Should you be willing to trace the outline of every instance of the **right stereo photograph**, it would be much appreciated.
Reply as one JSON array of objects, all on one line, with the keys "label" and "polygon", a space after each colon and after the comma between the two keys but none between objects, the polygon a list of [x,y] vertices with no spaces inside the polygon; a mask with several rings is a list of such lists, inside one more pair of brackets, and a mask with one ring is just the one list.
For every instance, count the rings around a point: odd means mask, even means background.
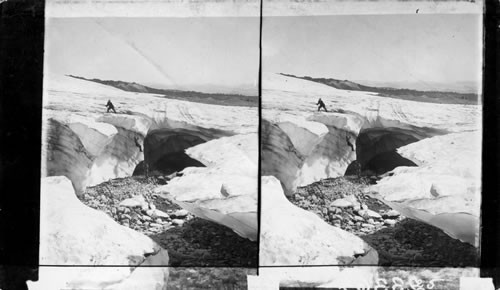
[{"label": "right stereo photograph", "polygon": [[458,277],[477,275],[480,258],[481,155],[482,127],[482,13],[429,13],[417,7],[410,12],[386,14],[295,15],[297,9],[286,15],[264,15],[262,33],[261,208],[260,253],[260,275],[279,280],[280,286],[381,287],[414,287],[416,282],[425,287],[440,289],[458,289]]}]

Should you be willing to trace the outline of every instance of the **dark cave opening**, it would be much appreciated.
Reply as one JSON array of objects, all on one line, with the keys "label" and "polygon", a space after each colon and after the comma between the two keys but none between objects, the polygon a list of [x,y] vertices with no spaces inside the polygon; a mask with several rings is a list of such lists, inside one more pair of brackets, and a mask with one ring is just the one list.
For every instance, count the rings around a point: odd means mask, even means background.
[{"label": "dark cave opening", "polygon": [[187,155],[185,150],[189,148],[208,141],[206,136],[201,135],[197,132],[183,129],[160,129],[149,132],[144,140],[144,160],[139,163],[134,170],[133,175],[168,175],[182,170],[187,167],[204,167],[205,165]]},{"label": "dark cave opening", "polygon": [[[184,152],[175,152],[170,154],[165,155],[153,164],[148,168],[148,175],[169,175],[175,172],[181,171],[185,168],[190,167],[205,167],[205,165],[198,161],[190,157]],[[136,167],[133,173],[133,176],[142,175],[146,175],[145,161],[141,161]]]},{"label": "dark cave opening", "polygon": [[371,159],[361,168],[362,172],[370,173],[374,173],[376,175],[380,175],[392,170],[400,166],[416,166],[418,165],[408,159],[403,157],[394,150],[387,152],[382,153],[375,156]]},{"label": "dark cave opening", "polygon": [[359,134],[356,140],[356,153],[357,159],[352,162],[346,170],[345,175],[351,175],[374,176],[380,175],[390,171],[399,166],[417,166],[415,163],[399,154],[396,149],[398,148],[420,140],[420,136],[412,131],[398,128],[374,128],[362,130]]}]

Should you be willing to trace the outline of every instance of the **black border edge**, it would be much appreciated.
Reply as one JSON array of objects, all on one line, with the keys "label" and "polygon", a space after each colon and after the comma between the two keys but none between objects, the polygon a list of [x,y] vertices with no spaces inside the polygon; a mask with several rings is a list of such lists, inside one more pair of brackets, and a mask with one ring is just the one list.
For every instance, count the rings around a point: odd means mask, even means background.
[{"label": "black border edge", "polygon": [[498,246],[500,243],[500,217],[499,184],[498,175],[500,167],[500,163],[499,156],[497,151],[500,146],[498,135],[499,131],[500,115],[498,111],[500,107],[500,99],[498,95],[500,91],[500,83],[498,69],[500,62],[497,55],[500,50],[499,32],[500,34],[499,24],[500,6],[498,1],[492,0],[485,0],[485,8],[483,22],[484,31],[483,80],[483,124],[482,179],[481,227],[481,258],[480,277],[491,277],[496,288],[500,287],[500,273],[498,263],[500,260],[500,252]]},{"label": "black border edge", "polygon": [[0,4],[0,168],[0,264],[0,289],[27,289],[26,280],[38,281],[39,245],[40,195],[41,117],[43,72],[44,30],[44,12],[45,4],[43,0],[9,0]]},{"label": "black border edge", "polygon": [[261,119],[262,121],[262,50],[263,16],[263,1],[265,0],[260,0],[260,8],[259,23],[260,27],[259,38],[259,59],[258,82],[258,95],[259,99],[258,112],[258,149],[258,165],[257,182],[258,186],[257,190],[258,196],[258,204],[257,213],[258,220],[257,241],[258,245],[257,266],[257,275],[259,275],[260,261],[260,245],[261,223],[262,196],[261,171],[261,153],[262,149],[261,146],[262,130],[261,128],[262,124]]}]

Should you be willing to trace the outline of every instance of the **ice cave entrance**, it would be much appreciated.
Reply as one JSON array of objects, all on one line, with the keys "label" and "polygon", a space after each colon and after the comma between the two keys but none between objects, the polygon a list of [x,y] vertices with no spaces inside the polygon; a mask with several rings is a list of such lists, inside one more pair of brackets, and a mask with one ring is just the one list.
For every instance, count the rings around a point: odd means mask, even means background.
[{"label": "ice cave entrance", "polygon": [[135,168],[133,175],[145,175],[146,171],[146,163],[147,165],[147,174],[156,175],[160,174],[167,175],[180,171],[187,167],[205,167],[202,163],[188,156],[185,152],[186,149],[208,141],[208,137],[203,135],[198,132],[182,129],[160,129],[150,131],[144,140],[144,161],[141,161]]},{"label": "ice cave entrance", "polygon": [[345,175],[351,175],[358,174],[371,176],[380,175],[392,170],[397,167],[402,166],[417,166],[414,162],[401,156],[396,150],[398,148],[420,140],[424,137],[412,131],[398,128],[372,128],[361,130],[356,140],[356,153],[357,159],[350,164],[346,170]]}]

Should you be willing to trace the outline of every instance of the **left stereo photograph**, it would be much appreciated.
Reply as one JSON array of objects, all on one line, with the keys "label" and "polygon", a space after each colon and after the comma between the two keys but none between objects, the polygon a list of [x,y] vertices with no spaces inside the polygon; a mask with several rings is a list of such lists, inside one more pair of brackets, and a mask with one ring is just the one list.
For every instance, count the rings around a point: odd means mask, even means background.
[{"label": "left stereo photograph", "polygon": [[112,18],[46,18],[44,74],[40,246],[40,281],[31,284],[30,289],[91,288],[108,289],[158,289],[196,286],[246,288],[246,275],[255,274],[258,260],[258,123],[259,17]]}]

